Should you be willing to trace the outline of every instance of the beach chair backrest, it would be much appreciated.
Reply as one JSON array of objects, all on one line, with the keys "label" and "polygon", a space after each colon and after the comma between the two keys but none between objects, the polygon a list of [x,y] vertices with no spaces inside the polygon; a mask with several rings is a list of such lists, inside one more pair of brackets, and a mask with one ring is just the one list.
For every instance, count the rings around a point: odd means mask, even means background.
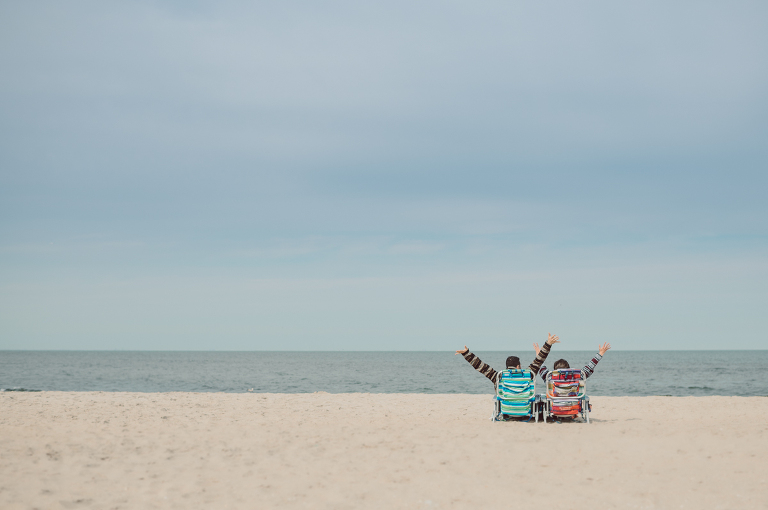
[{"label": "beach chair backrest", "polygon": [[496,395],[501,405],[501,413],[514,416],[523,416],[531,414],[531,409],[534,398],[534,384],[532,374],[530,370],[513,369],[508,369],[500,372]]},{"label": "beach chair backrest", "polygon": [[554,370],[547,375],[547,396],[550,398],[579,398],[585,396],[585,381],[580,369],[561,369]]}]

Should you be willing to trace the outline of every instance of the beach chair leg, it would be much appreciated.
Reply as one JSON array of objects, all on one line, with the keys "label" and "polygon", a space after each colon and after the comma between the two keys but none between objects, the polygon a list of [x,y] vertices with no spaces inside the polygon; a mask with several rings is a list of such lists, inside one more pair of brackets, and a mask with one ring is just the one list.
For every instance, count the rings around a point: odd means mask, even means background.
[{"label": "beach chair leg", "polygon": [[532,406],[532,410],[534,414],[534,417],[535,423],[538,423],[538,416],[539,404],[538,400],[537,400],[533,402]]},{"label": "beach chair leg", "polygon": [[589,399],[585,398],[583,403],[584,409],[584,415],[586,423],[588,424],[590,423],[589,416]]}]

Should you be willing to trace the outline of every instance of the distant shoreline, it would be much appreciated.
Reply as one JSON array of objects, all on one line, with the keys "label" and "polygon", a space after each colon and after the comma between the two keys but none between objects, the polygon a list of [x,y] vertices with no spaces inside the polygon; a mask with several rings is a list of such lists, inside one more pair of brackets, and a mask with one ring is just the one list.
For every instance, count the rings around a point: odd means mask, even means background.
[{"label": "distant shoreline", "polygon": [[[459,396],[481,397],[485,394],[471,393],[428,393],[406,392],[401,393],[393,392],[327,392],[323,391],[303,392],[275,392],[239,391],[235,392],[215,391],[158,391],[154,392],[132,391],[87,390],[83,391],[51,390],[7,389],[0,389],[0,395],[6,393],[10,394],[18,393],[78,395],[82,396],[91,394],[98,395],[106,394],[111,395],[243,395],[275,396],[341,395],[398,396],[450,397]],[[750,399],[768,398],[768,395],[708,395],[702,396],[680,395],[644,395],[610,396],[590,394],[590,398],[648,399],[653,398],[702,399],[712,399],[727,398]],[[490,391],[486,394],[492,397],[494,392]]]}]

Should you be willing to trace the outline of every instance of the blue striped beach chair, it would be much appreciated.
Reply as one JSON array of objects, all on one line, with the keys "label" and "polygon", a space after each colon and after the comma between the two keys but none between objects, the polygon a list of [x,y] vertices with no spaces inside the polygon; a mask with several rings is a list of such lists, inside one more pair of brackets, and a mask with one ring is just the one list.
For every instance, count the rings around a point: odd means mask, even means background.
[{"label": "blue striped beach chair", "polygon": [[533,376],[530,370],[512,369],[507,369],[499,373],[496,394],[494,398],[494,412],[491,419],[495,421],[503,421],[505,416],[520,417],[534,417],[538,422],[537,401],[534,392],[534,383]]}]

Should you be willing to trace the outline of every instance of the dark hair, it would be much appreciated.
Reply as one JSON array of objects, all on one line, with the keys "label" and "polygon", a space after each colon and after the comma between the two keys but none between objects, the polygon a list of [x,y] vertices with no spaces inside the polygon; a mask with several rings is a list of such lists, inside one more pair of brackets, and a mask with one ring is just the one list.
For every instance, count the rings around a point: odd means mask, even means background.
[{"label": "dark hair", "polygon": [[570,368],[569,363],[565,360],[564,359],[560,359],[554,363],[554,370],[565,369]]},{"label": "dark hair", "polygon": [[509,356],[506,360],[506,367],[509,368],[515,368],[519,366],[520,366],[520,361],[519,357],[515,356]]}]

